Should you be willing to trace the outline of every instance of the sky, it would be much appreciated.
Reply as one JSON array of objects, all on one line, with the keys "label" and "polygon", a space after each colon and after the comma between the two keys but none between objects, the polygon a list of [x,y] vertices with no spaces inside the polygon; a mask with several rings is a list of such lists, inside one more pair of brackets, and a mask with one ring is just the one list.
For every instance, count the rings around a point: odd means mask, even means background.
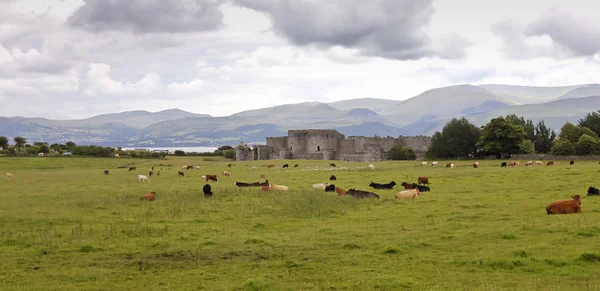
[{"label": "sky", "polygon": [[329,102],[366,97],[404,100],[433,88],[461,84],[500,84],[538,86],[559,86],[600,82],[600,2],[585,0],[516,0],[494,1],[468,0],[122,0],[0,0],[0,116],[19,116],[58,119],[84,118],[99,114],[136,110],[158,111],[173,108],[216,116],[225,116],[245,110],[309,101]]}]

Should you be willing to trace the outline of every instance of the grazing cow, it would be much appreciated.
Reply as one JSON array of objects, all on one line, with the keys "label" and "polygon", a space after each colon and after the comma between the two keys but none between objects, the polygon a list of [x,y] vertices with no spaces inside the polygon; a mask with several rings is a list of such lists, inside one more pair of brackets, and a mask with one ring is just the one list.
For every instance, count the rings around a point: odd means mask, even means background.
[{"label": "grazing cow", "polygon": [[536,161],[535,164],[539,166],[543,166],[543,162],[541,161]]},{"label": "grazing cow", "polygon": [[136,176],[138,177],[138,182],[141,182],[146,181],[150,182],[150,181],[147,176],[141,175]]},{"label": "grazing cow", "polygon": [[422,161],[421,166],[427,166],[427,162],[423,162]]},{"label": "grazing cow", "polygon": [[204,178],[207,182],[213,180],[211,181],[218,182],[217,175],[210,175],[206,174],[208,175],[203,176]]},{"label": "grazing cow", "polygon": [[12,173],[8,173],[8,171],[5,175],[6,178],[10,179],[14,179],[14,175]]},{"label": "grazing cow", "polygon": [[437,166],[439,162],[438,161],[434,161],[433,163],[432,161],[432,166]]},{"label": "grazing cow", "polygon": [[269,166],[268,164],[268,168],[274,168],[275,165],[274,164],[270,164]]},{"label": "grazing cow", "polygon": [[271,183],[269,183],[269,187],[271,190],[280,191],[288,191],[289,189],[289,187],[288,186],[278,185]]},{"label": "grazing cow", "polygon": [[158,170],[156,175],[159,176],[160,176],[160,170]]},{"label": "grazing cow", "polygon": [[232,166],[231,162],[230,164],[227,165],[228,168],[231,168]]},{"label": "grazing cow", "polygon": [[254,171],[258,169],[256,168],[258,167],[254,166],[252,167],[252,171]]},{"label": "grazing cow", "polygon": [[336,186],[333,184],[331,184],[326,187],[325,188],[325,192],[335,192],[335,190]]},{"label": "grazing cow", "polygon": [[526,166],[530,166],[533,165],[533,161],[528,161],[527,163],[526,161]]},{"label": "grazing cow", "polygon": [[312,188],[317,189],[324,189],[329,185],[331,184],[325,183],[317,183],[312,185]]},{"label": "grazing cow", "polygon": [[154,167],[153,165],[151,168],[151,169],[153,172],[155,168]]},{"label": "grazing cow", "polygon": [[587,196],[600,196],[600,190],[594,187],[590,186],[588,189]]},{"label": "grazing cow", "polygon": [[155,192],[150,192],[150,193],[144,195],[140,198],[140,202],[142,200],[150,201],[154,201],[155,199]]},{"label": "grazing cow", "polygon": [[520,165],[520,162],[518,161],[514,161],[516,162],[510,162],[508,166],[511,167],[516,167]]},{"label": "grazing cow", "polygon": [[547,162],[546,166],[550,166],[554,165],[554,162],[552,161],[548,161],[550,162]]},{"label": "grazing cow", "polygon": [[223,171],[223,176],[228,176],[229,178],[231,174],[227,171]]},{"label": "grazing cow", "polygon": [[419,197],[419,189],[412,189],[414,190],[409,190],[401,191],[395,194],[395,198],[398,199],[414,199]]},{"label": "grazing cow", "polygon": [[410,184],[406,182],[402,182],[401,185],[402,186],[406,189],[413,189],[416,187],[412,186],[417,184],[412,183],[414,184]]},{"label": "grazing cow", "polygon": [[289,165],[287,164],[285,164],[281,167],[284,168],[289,168]]},{"label": "grazing cow", "polygon": [[192,169],[199,170],[200,168],[200,166],[194,166],[194,168]]},{"label": "grazing cow", "polygon": [[479,166],[479,161],[478,163],[477,161],[473,163],[473,168],[478,168]]},{"label": "grazing cow", "polygon": [[148,173],[149,176],[151,177],[153,175],[153,171],[151,169]]},{"label": "grazing cow", "polygon": [[369,186],[375,189],[393,189],[393,188],[396,184],[396,182],[394,181],[390,181],[392,182],[386,184],[374,183],[373,182],[369,184]]},{"label": "grazing cow", "polygon": [[187,169],[185,170],[194,169],[194,166],[192,165],[189,165],[185,168]]},{"label": "grazing cow", "polygon": [[421,177],[418,177],[417,181],[420,186],[420,184],[429,185],[428,177],[424,176],[419,176]]},{"label": "grazing cow", "polygon": [[501,167],[507,167],[507,163],[506,162],[502,162]]},{"label": "grazing cow", "polygon": [[352,188],[347,191],[347,194],[354,197],[355,198],[374,198],[379,199],[379,195],[375,194],[376,193],[361,190],[357,190],[353,188]]},{"label": "grazing cow", "polygon": [[187,167],[187,165],[185,165],[181,168],[184,169],[188,168]]},{"label": "grazing cow", "polygon": [[109,170],[104,170],[104,174],[107,175],[109,174]]},{"label": "grazing cow", "polygon": [[418,184],[414,183],[412,185],[412,189],[418,189],[420,193],[421,192],[430,192],[430,188],[426,186],[416,185]]},{"label": "grazing cow", "polygon": [[129,170],[127,171],[135,171],[136,169],[136,167],[129,167]]},{"label": "grazing cow", "polygon": [[206,198],[212,197],[213,195],[211,188],[212,187],[208,184],[206,184],[203,187],[203,191],[205,199]]},{"label": "grazing cow", "polygon": [[338,179],[337,178],[335,175],[331,175],[329,179],[330,181],[334,181]]},{"label": "grazing cow", "polygon": [[337,187],[335,187],[335,191],[338,195],[339,196],[345,196],[347,195],[347,191],[341,188]]},{"label": "grazing cow", "polygon": [[575,195],[571,196],[572,200],[566,200],[554,202],[549,204],[546,208],[547,214],[560,214],[581,213],[581,199],[579,195]]},{"label": "grazing cow", "polygon": [[336,167],[336,164],[334,163],[330,163],[330,167]]},{"label": "grazing cow", "polygon": [[295,164],[294,167],[295,168],[299,167],[299,164]]},{"label": "grazing cow", "polygon": [[372,164],[371,163],[368,167],[372,170],[376,167]]},{"label": "grazing cow", "polygon": [[178,176],[184,176],[184,172],[182,171],[178,171]]},{"label": "grazing cow", "polygon": [[570,165],[574,165],[575,162],[572,160],[570,161]]}]

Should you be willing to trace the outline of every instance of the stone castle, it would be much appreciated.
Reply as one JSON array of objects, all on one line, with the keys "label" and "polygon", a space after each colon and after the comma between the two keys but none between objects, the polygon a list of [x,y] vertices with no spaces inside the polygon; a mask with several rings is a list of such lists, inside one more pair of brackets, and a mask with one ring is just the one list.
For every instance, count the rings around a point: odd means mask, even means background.
[{"label": "stone castle", "polygon": [[351,136],[347,138],[336,130],[288,130],[288,136],[266,138],[266,145],[255,145],[251,147],[241,144],[236,149],[236,160],[241,161],[264,160],[293,159],[318,160],[338,160],[362,162],[375,161],[385,161],[388,153],[394,145],[410,146],[418,156],[423,156],[430,146],[431,141],[430,137],[424,136],[402,137],[377,137]]}]

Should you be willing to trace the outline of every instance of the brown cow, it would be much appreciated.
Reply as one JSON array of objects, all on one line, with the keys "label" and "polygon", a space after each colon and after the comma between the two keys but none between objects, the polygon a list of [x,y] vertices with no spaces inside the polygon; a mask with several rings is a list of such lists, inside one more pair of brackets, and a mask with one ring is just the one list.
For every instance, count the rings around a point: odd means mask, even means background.
[{"label": "brown cow", "polygon": [[478,163],[477,161],[473,163],[473,168],[478,168],[479,166],[479,161]]},{"label": "brown cow", "polygon": [[272,168],[276,165],[273,164],[271,164],[267,166],[269,167],[267,168]]},{"label": "brown cow", "polygon": [[547,162],[546,166],[550,166],[555,164],[554,163],[553,161],[548,161],[550,162]]},{"label": "brown cow", "polygon": [[184,172],[182,171],[178,171],[178,176],[184,176]]},{"label": "brown cow", "polygon": [[218,182],[217,175],[207,175],[209,174],[205,175],[205,179],[208,183],[208,181],[213,181]]},{"label": "brown cow", "polygon": [[338,195],[339,196],[343,196],[347,195],[347,191],[341,188],[337,187],[336,186],[335,191]]},{"label": "brown cow", "polygon": [[266,186],[262,186],[261,189],[263,191],[270,191],[271,189],[269,185],[264,185]]},{"label": "brown cow", "polygon": [[10,179],[14,179],[14,175],[12,173],[8,173],[8,171],[5,175],[6,178]]},{"label": "brown cow", "polygon": [[552,203],[547,206],[546,209],[547,214],[560,214],[581,213],[581,200],[580,195],[571,196],[572,200],[568,200],[558,201]]},{"label": "brown cow", "polygon": [[227,167],[231,168],[232,166],[232,164],[228,164]]},{"label": "brown cow", "polygon": [[136,167],[130,167],[128,171],[132,171],[136,170]]},{"label": "brown cow", "polygon": [[154,201],[155,199],[155,192],[151,192],[147,194],[142,196],[140,199],[141,202],[141,200]]},{"label": "brown cow", "polygon": [[405,189],[413,189],[413,184],[410,184],[406,182],[402,182],[401,186],[402,185]]},{"label": "brown cow", "polygon": [[419,176],[417,180],[419,185],[422,184],[424,184],[429,185],[428,178],[429,177],[423,176]]},{"label": "brown cow", "polygon": [[223,171],[223,176],[228,176],[229,178],[231,174],[227,171]]}]

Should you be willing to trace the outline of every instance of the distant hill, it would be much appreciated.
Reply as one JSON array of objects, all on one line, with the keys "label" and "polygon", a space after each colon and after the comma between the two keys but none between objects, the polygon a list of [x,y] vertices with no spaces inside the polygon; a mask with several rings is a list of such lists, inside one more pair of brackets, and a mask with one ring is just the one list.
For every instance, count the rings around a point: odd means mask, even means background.
[{"label": "distant hill", "polygon": [[455,117],[466,117],[478,125],[483,125],[493,118],[513,113],[537,121],[544,119],[547,125],[557,130],[567,121],[575,122],[588,113],[600,108],[600,84],[589,84],[560,87],[536,87],[497,85],[460,85],[433,89],[403,101],[372,98],[361,98],[329,103],[315,102],[306,102],[245,111],[224,117],[216,117],[188,112],[178,109],[170,109],[157,112],[133,111],[100,115],[78,120],[51,120],[42,118],[0,117],[0,135],[10,137],[23,136],[30,142],[41,141],[63,143],[70,140],[78,144],[95,144],[107,146],[208,146],[235,145],[242,141],[250,143],[264,143],[266,137],[286,135],[288,129],[335,129],[348,136],[367,136],[430,135],[442,129],[446,122]]}]

